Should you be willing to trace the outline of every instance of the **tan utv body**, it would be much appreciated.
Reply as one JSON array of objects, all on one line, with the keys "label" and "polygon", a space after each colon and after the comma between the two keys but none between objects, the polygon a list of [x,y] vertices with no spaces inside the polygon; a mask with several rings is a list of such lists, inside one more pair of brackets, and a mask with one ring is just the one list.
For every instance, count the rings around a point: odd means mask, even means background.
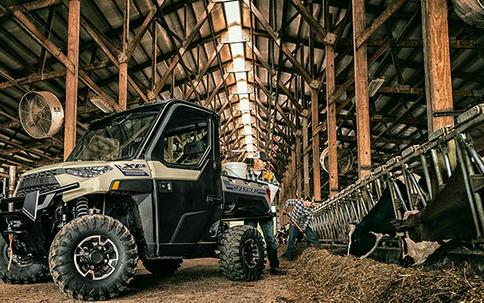
[{"label": "tan utv body", "polygon": [[268,184],[223,175],[221,169],[218,117],[215,113],[179,99],[159,102],[109,116],[92,124],[66,162],[42,167],[26,172],[20,179],[13,198],[0,199],[0,277],[6,283],[34,283],[51,277],[69,297],[85,300],[111,299],[127,288],[135,273],[138,259],[142,259],[144,267],[156,275],[165,276],[174,273],[184,258],[219,257],[222,272],[232,280],[254,280],[260,278],[264,265],[264,245],[258,230],[246,225],[229,228],[228,220],[272,219]]}]

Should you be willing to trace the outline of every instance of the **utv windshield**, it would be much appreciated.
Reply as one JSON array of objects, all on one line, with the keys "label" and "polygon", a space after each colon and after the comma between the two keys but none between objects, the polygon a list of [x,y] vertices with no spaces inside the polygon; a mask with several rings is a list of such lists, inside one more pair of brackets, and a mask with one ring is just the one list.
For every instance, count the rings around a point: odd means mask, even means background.
[{"label": "utv windshield", "polygon": [[68,161],[111,161],[132,158],[134,155],[157,116],[158,112],[139,112],[135,113],[127,113],[126,115],[118,116],[112,119],[103,120],[94,124],[78,143],[72,153],[69,157]]}]

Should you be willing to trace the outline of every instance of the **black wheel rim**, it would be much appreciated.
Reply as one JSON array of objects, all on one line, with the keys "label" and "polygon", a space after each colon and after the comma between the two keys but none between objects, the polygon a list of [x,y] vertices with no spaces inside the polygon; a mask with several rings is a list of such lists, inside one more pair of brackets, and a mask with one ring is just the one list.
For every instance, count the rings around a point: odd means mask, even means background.
[{"label": "black wheel rim", "polygon": [[246,266],[252,269],[256,267],[259,259],[260,255],[259,249],[254,239],[247,239],[244,243],[242,251],[242,254],[243,260]]},{"label": "black wheel rim", "polygon": [[74,264],[79,274],[86,278],[93,280],[101,280],[109,277],[116,269],[119,262],[119,254],[118,249],[112,240],[104,236],[94,235],[86,238],[81,241],[76,248],[74,254]]}]

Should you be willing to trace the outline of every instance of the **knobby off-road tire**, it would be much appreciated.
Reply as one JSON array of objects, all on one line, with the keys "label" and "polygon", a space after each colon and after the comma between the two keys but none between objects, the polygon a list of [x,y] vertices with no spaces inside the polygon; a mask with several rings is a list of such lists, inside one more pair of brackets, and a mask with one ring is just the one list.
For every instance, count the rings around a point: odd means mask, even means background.
[{"label": "knobby off-road tire", "polygon": [[73,220],[64,226],[55,237],[50,248],[49,261],[50,271],[54,281],[65,294],[72,298],[83,300],[103,300],[115,297],[126,288],[135,275],[138,257],[135,239],[126,227],[120,222],[108,216],[100,215],[87,215]]},{"label": "knobby off-road tire", "polygon": [[180,267],[183,261],[182,259],[168,259],[166,260],[143,260],[143,266],[156,277],[167,277],[173,275]]},{"label": "knobby off-road tire", "polygon": [[47,264],[47,260],[40,260],[27,257],[22,258],[14,255],[10,270],[8,270],[9,257],[7,252],[9,247],[1,235],[0,237],[0,277],[5,283],[14,284],[28,284],[46,281],[49,276],[49,269]]},{"label": "knobby off-road tire", "polygon": [[264,267],[265,247],[261,236],[256,228],[246,225],[242,225],[233,227],[226,231],[222,236],[220,247],[220,260],[222,273],[231,280],[242,281],[240,280],[250,281],[257,280],[261,277]]}]

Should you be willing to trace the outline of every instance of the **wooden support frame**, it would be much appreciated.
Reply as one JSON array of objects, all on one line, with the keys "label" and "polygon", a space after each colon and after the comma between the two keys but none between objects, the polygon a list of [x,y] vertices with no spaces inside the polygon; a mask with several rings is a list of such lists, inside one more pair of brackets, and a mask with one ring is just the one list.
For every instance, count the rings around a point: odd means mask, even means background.
[{"label": "wooden support frame", "polygon": [[[274,100],[275,111],[280,113],[284,120],[290,127],[293,131],[296,131],[296,127],[292,121],[288,118],[286,114],[282,108],[278,103],[277,100]],[[273,101],[273,98],[270,93],[267,89],[262,82],[262,80],[255,74],[254,73],[254,78],[255,82],[259,88],[263,91],[267,98],[268,98],[269,102]]]},{"label": "wooden support frame", "polygon": [[425,78],[428,132],[429,136],[434,131],[447,125],[454,125],[454,118],[449,116],[439,117],[435,117],[433,112],[444,111],[452,111],[453,107],[453,101],[451,71],[449,43],[448,24],[447,2],[440,0],[421,0],[422,18],[422,26]]},{"label": "wooden support frame", "polygon": [[[118,49],[113,45],[109,41],[104,35],[100,33],[95,29],[91,25],[88,21],[81,18],[81,25],[86,31],[89,35],[94,41],[101,49],[105,53],[107,57],[119,70],[120,68],[119,58],[123,58],[123,52]],[[127,63],[126,65],[126,72],[125,76],[130,84],[144,101],[147,101],[148,99],[146,95],[141,88],[129,75],[127,69]],[[109,102],[109,100],[100,95],[104,100]],[[116,107],[122,109],[118,104]],[[120,61],[123,62],[123,60]]]},{"label": "wooden support frame", "polygon": [[306,151],[309,147],[309,138],[308,115],[306,112],[306,114],[302,119],[302,138],[303,144],[302,148],[303,158],[303,165],[304,193],[304,197],[309,197],[310,195],[310,176],[309,155]]},{"label": "wooden support frame", "polygon": [[393,0],[389,6],[385,8],[385,10],[376,18],[372,22],[366,29],[357,36],[355,41],[357,49],[363,45],[385,22],[408,0]]},{"label": "wooden support frame", "polygon": [[[274,128],[281,134],[281,136],[287,144],[291,145],[292,142],[291,141],[288,136],[286,136],[282,130],[279,126],[280,125],[274,124]],[[256,102],[260,107],[266,115],[267,116],[271,115],[270,114],[269,111],[265,108],[263,103],[262,103],[257,97]]]},{"label": "wooden support frame", "polygon": [[261,24],[263,28],[264,28],[275,43],[286,56],[293,66],[296,71],[301,75],[307,84],[313,87],[317,87],[319,83],[315,83],[310,75],[301,64],[297,60],[292,54],[290,50],[283,44],[278,34],[272,27],[264,16],[256,7],[252,0],[243,0],[244,2],[254,14]]},{"label": "wooden support frame", "polygon": [[296,184],[297,198],[299,199],[303,198],[303,178],[302,157],[302,133],[299,129],[295,134],[296,138],[296,147],[295,145],[296,153]]},{"label": "wooden support frame", "polygon": [[[334,196],[339,191],[338,176],[338,166],[337,143],[337,134],[336,111],[336,102],[328,103],[327,104],[327,123],[328,145],[328,155],[329,191],[329,196]],[[325,72],[326,76],[326,95],[328,101],[332,95],[333,95],[336,87],[335,82],[335,55],[333,46],[326,46],[325,56],[326,64]]]},{"label": "wooden support frame", "polygon": [[123,110],[127,110],[128,85],[128,58],[126,58],[129,36],[130,27],[129,29],[130,21],[130,0],[124,0],[124,13],[122,41],[122,53],[118,56],[123,58],[123,60],[119,62],[119,67],[118,96],[118,101],[119,107]]},{"label": "wooden support frame", "polygon": [[24,9],[21,7],[15,7],[15,9],[12,9],[12,12],[21,26],[40,44],[44,47],[57,59],[64,65],[69,72],[75,72],[75,66],[62,51],[59,47],[58,47],[40,31],[37,28],[27,17],[24,13]]},{"label": "wooden support frame", "polygon": [[336,35],[324,29],[319,23],[306,9],[304,5],[301,0],[290,0],[298,12],[302,17],[309,25],[314,32],[317,40],[319,40],[328,45],[333,45],[336,40]]},{"label": "wooden support frame", "polygon": [[78,72],[79,68],[78,64],[79,56],[80,15],[80,0],[69,0],[68,5],[68,19],[67,58],[72,65],[72,69],[67,70],[66,78],[65,109],[64,132],[64,159],[65,161],[72,151],[76,143],[77,108],[78,94]]},{"label": "wooden support frame", "polygon": [[[277,88],[281,90],[283,94],[287,96],[291,102],[295,107],[299,114],[303,113],[304,109],[297,101],[293,96],[292,94],[282,81],[280,78],[277,82]],[[273,74],[273,70],[271,69],[269,65],[256,46],[252,44],[249,40],[248,45],[252,50],[253,48],[254,53],[258,59],[266,69],[271,75]]]},{"label": "wooden support frame", "polygon": [[319,160],[320,156],[320,137],[317,131],[317,127],[319,126],[319,94],[317,88],[311,88],[311,115],[312,143],[313,165],[313,197],[317,200],[321,200],[321,191],[320,168],[320,164]]},{"label": "wooden support frame", "polygon": [[127,61],[131,58],[132,54],[136,48],[139,44],[142,38],[149,28],[155,18],[161,10],[165,1],[165,0],[160,3],[156,5],[158,6],[150,5],[150,10],[148,14],[143,21],[142,25],[137,28],[138,32],[134,38],[128,42],[125,48],[123,60]]},{"label": "wooden support frame", "polygon": [[357,134],[358,154],[358,175],[360,179],[371,173],[371,135],[370,128],[369,105],[368,80],[367,46],[364,44],[357,48],[356,38],[364,31],[365,23],[365,0],[352,0],[353,29],[354,49],[354,73],[356,105]]},{"label": "wooden support frame", "polygon": [[163,76],[149,92],[147,96],[149,100],[154,100],[164,86],[168,80],[173,71],[176,66],[180,61],[190,45],[193,41],[197,34],[198,34],[199,30],[213,10],[216,4],[215,2],[210,2],[200,18],[198,18],[198,22],[193,28],[190,34],[185,41],[171,62],[167,70]]},{"label": "wooden support frame", "polygon": [[215,59],[220,52],[224,46],[225,44],[221,43],[223,44],[219,44],[212,54],[208,59],[208,60],[202,68],[200,72],[195,79],[193,86],[189,90],[186,95],[186,99],[189,99],[192,95],[200,83]]},{"label": "wooden support frame", "polygon": [[[203,107],[208,108],[210,104],[211,104],[215,97],[219,92],[222,87],[226,82],[227,79],[229,75],[228,73],[224,75],[224,76],[220,82],[214,89],[210,94],[210,95],[205,101],[202,105]],[[227,101],[230,102],[230,100]]]}]

